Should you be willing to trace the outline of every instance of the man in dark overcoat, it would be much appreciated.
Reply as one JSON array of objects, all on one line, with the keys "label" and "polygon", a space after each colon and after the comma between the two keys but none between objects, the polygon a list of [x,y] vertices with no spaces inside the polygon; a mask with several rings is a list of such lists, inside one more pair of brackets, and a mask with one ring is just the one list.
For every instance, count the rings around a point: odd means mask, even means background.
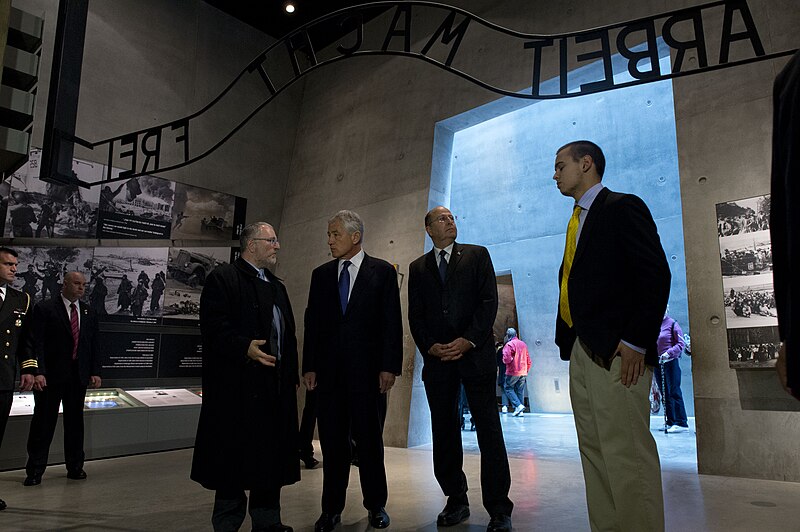
[{"label": "man in dark overcoat", "polygon": [[[0,354],[0,444],[1,444],[12,405],[15,381],[18,371],[20,375],[20,391],[30,391],[34,383],[34,375],[37,370],[38,364],[28,348],[30,337],[30,321],[32,302],[28,295],[12,288],[11,285],[14,281],[18,262],[16,250],[0,246],[0,334],[2,338]],[[0,510],[6,509],[6,503],[0,498]]]},{"label": "man in dark overcoat", "polygon": [[800,311],[796,308],[800,301],[800,284],[795,279],[800,257],[797,244],[800,221],[797,206],[800,189],[798,182],[798,172],[800,168],[800,52],[797,52],[776,78],[773,93],[773,139],[770,226],[774,267],[773,280],[780,338],[782,342],[777,368],[783,387],[795,398],[800,399],[800,350],[798,346],[798,318]]},{"label": "man in dark overcoat", "polygon": [[206,279],[200,302],[200,322],[203,345],[203,399],[190,477],[208,489],[216,491],[212,522],[215,531],[238,530],[244,519],[248,504],[245,490],[249,490],[249,510],[255,531],[292,531],[280,522],[280,489],[301,479],[297,458],[297,420],[296,391],[299,381],[294,317],[286,290],[280,279],[266,268],[275,266],[280,246],[273,228],[268,223],[258,222],[244,228],[240,237],[241,255],[234,263],[218,266]]}]

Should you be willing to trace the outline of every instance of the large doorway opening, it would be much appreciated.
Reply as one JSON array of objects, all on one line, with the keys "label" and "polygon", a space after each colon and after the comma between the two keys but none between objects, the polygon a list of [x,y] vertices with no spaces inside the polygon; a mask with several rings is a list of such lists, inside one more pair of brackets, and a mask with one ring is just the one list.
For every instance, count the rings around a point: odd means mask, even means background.
[{"label": "large doorway opening", "polygon": [[[522,421],[524,430],[506,432],[510,453],[516,447],[530,451],[529,440],[516,444],[514,438],[530,438],[530,426],[539,423],[574,432],[571,423],[544,421],[571,417],[568,365],[561,360],[553,340],[558,293],[557,276],[563,253],[566,227],[573,203],[559,194],[552,179],[554,155],[560,146],[574,140],[589,139],[603,147],[608,164],[603,182],[609,189],[636,194],[646,202],[655,218],[672,274],[669,314],[689,333],[681,201],[672,84],[666,81],[562,100],[525,101],[509,98],[499,100],[437,123],[429,205],[447,205],[458,217],[459,241],[487,246],[500,280],[507,274],[514,297],[520,337],[528,344],[534,364],[526,382],[531,412]],[[680,361],[684,402],[691,430],[680,434],[662,434],[663,418],[654,415],[651,424],[662,454],[688,456],[696,468],[693,389],[690,358],[683,356]],[[570,89],[603,77],[601,63],[584,66],[570,72]],[[630,80],[626,64],[617,57],[614,62],[615,83]],[[664,51],[661,56],[661,71],[669,71],[669,55]]]}]

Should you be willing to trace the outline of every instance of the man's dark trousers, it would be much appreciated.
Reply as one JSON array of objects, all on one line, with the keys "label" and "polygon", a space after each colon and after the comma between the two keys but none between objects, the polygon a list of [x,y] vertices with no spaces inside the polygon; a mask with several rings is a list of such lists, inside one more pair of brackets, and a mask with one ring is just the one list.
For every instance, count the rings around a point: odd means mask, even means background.
[{"label": "man's dark trousers", "polygon": [[83,447],[84,437],[83,413],[86,389],[80,382],[78,370],[78,360],[71,362],[69,377],[59,382],[48,383],[43,391],[34,391],[35,406],[27,445],[28,459],[25,472],[30,476],[42,474],[47,466],[50,447],[58,418],[59,404],[63,401],[64,448],[66,467],[69,472],[79,471],[83,468],[85,455]]},{"label": "man's dark trousers", "polygon": [[457,371],[442,372],[433,379],[426,379],[424,383],[431,414],[434,474],[445,495],[449,497],[466,494],[467,482],[463,470],[463,454],[459,405],[460,386],[463,381],[472,419],[476,427],[481,459],[481,481],[483,504],[490,514],[510,515],[514,506],[507,496],[511,481],[503,435],[498,412],[495,392],[496,374],[489,374],[462,378]]}]

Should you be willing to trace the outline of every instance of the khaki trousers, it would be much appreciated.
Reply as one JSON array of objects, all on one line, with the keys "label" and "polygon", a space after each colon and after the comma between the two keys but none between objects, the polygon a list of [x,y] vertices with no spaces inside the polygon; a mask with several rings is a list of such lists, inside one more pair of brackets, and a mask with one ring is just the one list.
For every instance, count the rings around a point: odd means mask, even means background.
[{"label": "khaki trousers", "polygon": [[620,374],[621,358],[616,356],[609,371],[596,364],[576,339],[570,358],[570,391],[586,488],[587,503],[592,531],[639,532],[662,532],[664,528],[664,514],[660,464],[655,442],[650,432],[649,417],[649,393],[653,371],[649,367],[637,384],[627,388],[621,384]]}]

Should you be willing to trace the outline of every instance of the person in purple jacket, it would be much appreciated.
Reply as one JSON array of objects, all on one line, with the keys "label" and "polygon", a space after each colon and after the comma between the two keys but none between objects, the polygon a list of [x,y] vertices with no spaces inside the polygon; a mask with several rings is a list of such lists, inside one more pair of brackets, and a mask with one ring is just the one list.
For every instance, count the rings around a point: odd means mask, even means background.
[{"label": "person in purple jacket", "polygon": [[659,356],[659,365],[655,368],[654,377],[662,394],[666,415],[666,433],[684,432],[689,431],[686,412],[681,390],[681,372],[679,360],[685,348],[683,333],[679,324],[668,315],[669,308],[668,306],[661,325],[661,329],[657,344]]}]

